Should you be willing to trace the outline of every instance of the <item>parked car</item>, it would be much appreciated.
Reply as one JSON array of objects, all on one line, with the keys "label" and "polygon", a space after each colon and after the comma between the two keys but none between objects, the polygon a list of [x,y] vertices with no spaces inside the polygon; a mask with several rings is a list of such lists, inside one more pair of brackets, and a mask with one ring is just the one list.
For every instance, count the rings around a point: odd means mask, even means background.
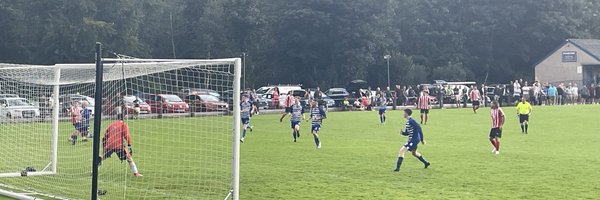
[{"label": "parked car", "polygon": [[349,98],[351,97],[351,93],[349,92],[344,88],[330,88],[330,89],[324,92],[323,94],[328,96],[329,97],[334,100],[335,107],[336,106],[340,106],[342,101],[346,98],[348,97]]},{"label": "parked car", "polygon": [[212,95],[206,94],[192,94],[194,95],[189,95],[185,97],[184,98],[185,102],[192,106],[194,110],[194,112],[209,112],[222,111],[226,111],[230,108],[229,107],[228,103],[222,101],[217,97]]},{"label": "parked car", "polygon": [[[326,107],[332,107],[336,106],[336,104],[335,100],[330,97],[324,93],[323,93],[322,97],[326,104]],[[311,95],[314,96],[314,92],[316,91],[310,91]]]},{"label": "parked car", "polygon": [[20,97],[16,94],[0,94],[0,98],[18,98]]},{"label": "parked car", "polygon": [[146,102],[150,105],[152,113],[157,113],[161,108],[163,113],[178,113],[189,112],[190,106],[176,95],[170,94],[149,94],[146,98],[145,96]]},{"label": "parked car", "polygon": [[148,114],[152,112],[151,106],[140,98],[136,96],[130,95],[126,96],[125,96],[123,100],[124,100],[126,108],[127,108],[127,113],[134,113],[135,102],[133,101],[137,100],[139,101],[140,107],[140,114]]},{"label": "parked car", "polygon": [[29,102],[26,98],[13,97],[9,97],[7,98],[0,98],[0,116],[8,118],[31,118],[40,117],[40,111],[39,107],[34,105],[34,104]]},{"label": "parked car", "polygon": [[86,108],[91,110],[92,111],[92,115],[94,115],[94,111],[95,99],[91,97],[83,95],[77,94],[65,94],[67,95],[63,95],[59,96],[59,106],[61,109],[61,114],[65,115],[69,115],[69,111],[71,106],[73,102],[78,102],[80,107],[81,106],[82,106],[83,101],[87,101],[89,103],[87,107]]},{"label": "parked car", "polygon": [[182,92],[182,96],[186,96],[194,94],[206,94],[211,95],[216,97],[221,98],[221,94],[218,92],[214,90],[208,89],[199,89],[189,88],[187,89],[183,89]]}]

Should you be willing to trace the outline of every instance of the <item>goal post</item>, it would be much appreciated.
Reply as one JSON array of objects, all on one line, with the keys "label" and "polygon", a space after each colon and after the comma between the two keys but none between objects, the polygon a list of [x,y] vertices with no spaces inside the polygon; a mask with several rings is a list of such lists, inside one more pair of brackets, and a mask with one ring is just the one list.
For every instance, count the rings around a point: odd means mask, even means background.
[{"label": "goal post", "polygon": [[[98,170],[98,199],[168,199],[239,199],[240,126],[241,58],[215,59],[141,59],[120,57],[116,58],[103,58],[103,83],[101,96],[95,94],[95,64],[84,64],[29,65],[0,63],[0,146],[0,185],[11,189],[0,188],[0,195],[11,196],[29,194],[60,199],[90,199],[92,195],[92,142],[82,142],[83,129],[89,130],[88,136],[98,135],[100,144],[99,154],[104,158]],[[109,125],[118,120],[119,115],[125,116],[123,122],[128,126],[133,152],[121,160],[121,153],[115,152],[109,156],[101,143]],[[82,112],[90,108],[89,127],[81,126]],[[99,133],[93,133],[95,113],[99,113],[101,124]],[[128,157],[132,160],[143,177],[134,177]],[[101,110],[93,110],[95,98],[102,102]],[[79,108],[78,118],[71,114],[73,106]],[[73,134],[77,135],[74,145],[70,140]],[[127,142],[123,141],[124,151],[128,151]]]}]

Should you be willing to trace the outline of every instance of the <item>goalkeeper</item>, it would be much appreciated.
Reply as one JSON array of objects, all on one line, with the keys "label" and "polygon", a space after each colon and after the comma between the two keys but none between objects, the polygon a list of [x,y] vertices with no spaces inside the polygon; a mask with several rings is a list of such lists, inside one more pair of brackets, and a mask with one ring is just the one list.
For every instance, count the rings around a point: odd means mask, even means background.
[{"label": "goalkeeper", "polygon": [[[103,155],[99,159],[99,165],[101,165],[102,161],[110,157],[114,153],[118,156],[121,161],[126,160],[129,165],[132,172],[134,176],[139,177],[143,176],[138,172],[136,164],[132,158],[132,154],[131,137],[129,133],[128,126],[124,123],[123,118],[123,114],[117,114],[117,121],[112,122],[108,127],[105,133],[105,135],[102,141],[103,149]],[[127,142],[127,148],[124,147],[123,141]]]}]

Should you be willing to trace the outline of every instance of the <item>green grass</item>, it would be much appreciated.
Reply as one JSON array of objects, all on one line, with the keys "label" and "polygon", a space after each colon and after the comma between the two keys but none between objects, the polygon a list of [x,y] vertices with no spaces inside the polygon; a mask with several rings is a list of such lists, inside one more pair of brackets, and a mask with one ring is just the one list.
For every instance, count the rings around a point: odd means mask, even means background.
[{"label": "green grass", "polygon": [[[433,110],[429,124],[423,127],[427,145],[419,145],[419,150],[433,165],[428,169],[422,169],[422,163],[407,154],[401,173],[393,173],[397,152],[406,139],[398,133],[404,123],[400,111],[388,111],[388,123],[384,126],[378,124],[377,112],[358,112],[330,113],[321,130],[323,149],[317,150],[309,133],[310,125],[303,121],[300,141],[293,144],[289,122],[279,123],[277,115],[260,115],[253,118],[254,132],[249,133],[242,147],[241,176],[241,199],[503,199],[596,199],[600,194],[600,174],[597,169],[600,162],[600,129],[599,120],[600,106],[565,106],[561,107],[534,107],[529,135],[522,135],[514,109],[506,107],[507,121],[501,142],[501,155],[492,155],[488,137],[490,124],[489,109],[483,109],[476,115],[467,109]],[[226,123],[220,118],[186,118],[130,121],[130,125],[134,135],[134,157],[145,177],[137,179],[131,176],[125,163],[121,164],[115,156],[101,166],[100,186],[109,192],[103,199],[189,199],[222,199],[227,191],[230,166],[226,163],[231,155]],[[58,176],[1,178],[0,183],[24,187],[31,186],[47,193],[56,193],[75,198],[88,198],[91,145],[80,143],[74,147],[65,142],[69,131],[62,131],[60,139],[60,172]],[[48,129],[48,124],[4,125],[8,127],[21,128],[21,133],[10,132],[0,134],[0,140],[3,150],[0,156],[32,157],[28,159],[11,159],[12,164],[0,163],[0,169],[5,170],[25,166],[31,162],[21,160],[41,160],[38,166],[46,164],[44,156],[34,156],[30,153],[50,148],[46,136],[32,130]],[[28,133],[27,139],[15,139],[15,134]],[[210,128],[216,133],[198,132],[190,130],[204,130]],[[60,129],[70,130],[65,122]],[[45,144],[32,147],[31,144]]]}]

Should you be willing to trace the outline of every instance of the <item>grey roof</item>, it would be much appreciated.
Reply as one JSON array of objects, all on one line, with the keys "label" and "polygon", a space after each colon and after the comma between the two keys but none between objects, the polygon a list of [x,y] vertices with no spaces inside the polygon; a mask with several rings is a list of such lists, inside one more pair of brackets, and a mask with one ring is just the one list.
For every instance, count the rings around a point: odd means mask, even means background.
[{"label": "grey roof", "polygon": [[600,39],[568,39],[569,43],[570,42],[584,51],[589,54],[597,60],[600,61]]}]

